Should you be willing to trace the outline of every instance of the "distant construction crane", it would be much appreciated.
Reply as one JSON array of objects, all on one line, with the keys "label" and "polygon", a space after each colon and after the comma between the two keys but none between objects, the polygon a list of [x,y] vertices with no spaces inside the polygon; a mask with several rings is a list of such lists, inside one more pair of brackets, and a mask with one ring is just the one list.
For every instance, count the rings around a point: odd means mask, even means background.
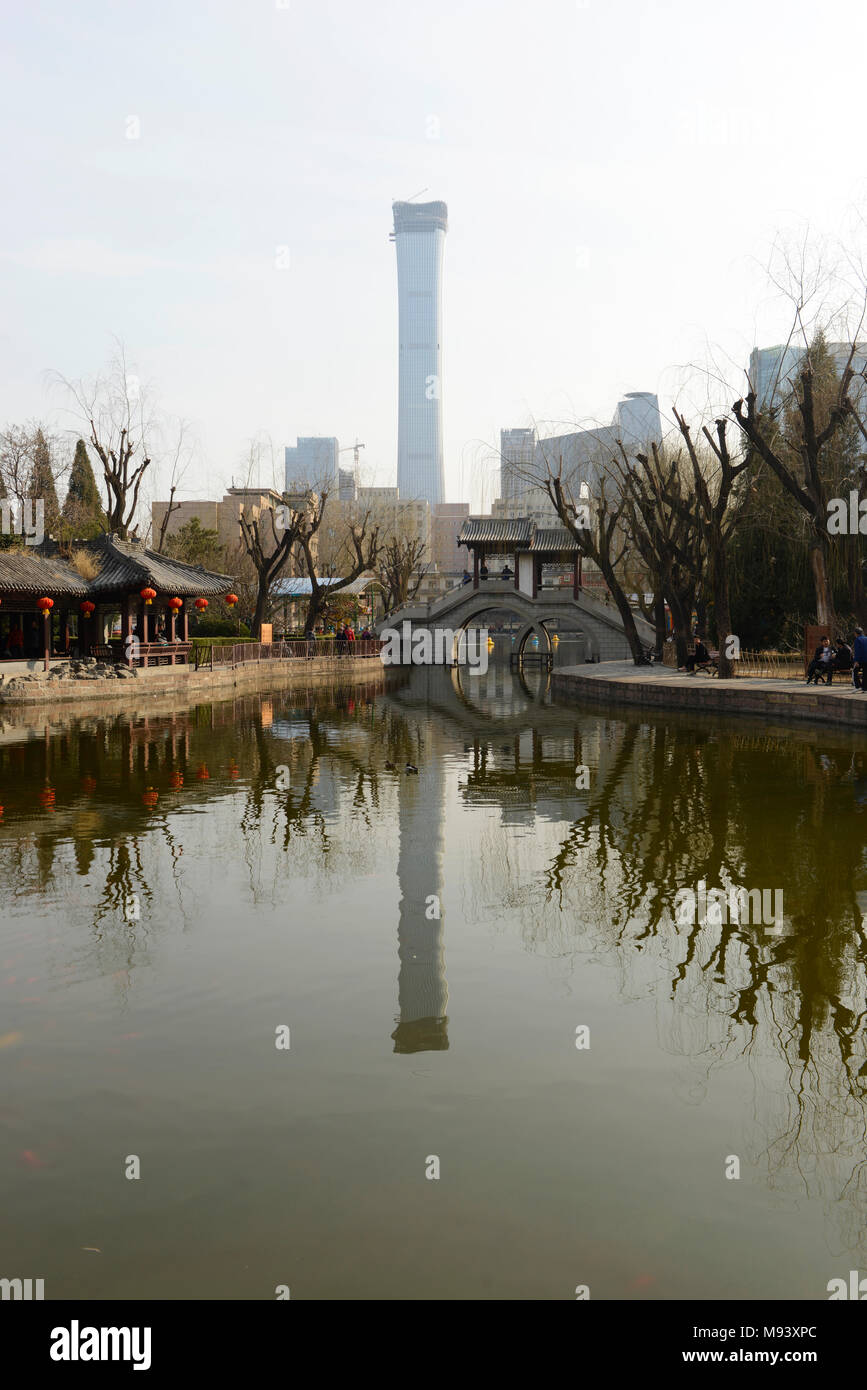
[{"label": "distant construction crane", "polygon": [[340,453],[352,450],[354,455],[354,467],[355,489],[357,494],[358,490],[359,480],[358,474],[359,468],[359,451],[367,445],[360,442],[356,439],[354,446],[347,446],[337,451]]}]

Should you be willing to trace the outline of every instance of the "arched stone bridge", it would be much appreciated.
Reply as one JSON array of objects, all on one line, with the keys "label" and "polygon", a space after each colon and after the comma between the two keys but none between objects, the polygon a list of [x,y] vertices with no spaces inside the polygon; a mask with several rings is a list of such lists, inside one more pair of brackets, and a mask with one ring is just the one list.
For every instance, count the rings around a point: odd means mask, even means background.
[{"label": "arched stone bridge", "polygon": [[[378,636],[390,628],[401,632],[403,622],[409,622],[412,628],[426,628],[435,635],[438,630],[460,633],[471,625],[484,625],[484,615],[494,611],[506,611],[521,620],[523,625],[515,638],[513,652],[520,656],[528,640],[534,635],[538,636],[540,653],[545,654],[552,651],[550,624],[586,639],[585,660],[612,660],[629,658],[630,653],[620,616],[615,606],[604,602],[580,588],[576,597],[571,587],[542,588],[535,598],[515,588],[509,579],[489,579],[476,588],[470,584],[458,585],[431,603],[411,603],[387,615],[377,626]],[[636,627],[643,643],[651,647],[655,640],[654,629],[636,614]]]}]

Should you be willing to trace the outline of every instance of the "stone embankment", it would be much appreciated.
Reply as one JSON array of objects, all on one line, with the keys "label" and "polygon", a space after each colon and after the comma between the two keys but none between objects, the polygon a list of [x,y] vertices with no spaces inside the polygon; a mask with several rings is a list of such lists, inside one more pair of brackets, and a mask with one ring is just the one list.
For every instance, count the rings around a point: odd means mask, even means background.
[{"label": "stone embankment", "polygon": [[238,690],[305,688],[313,686],[354,684],[384,679],[384,667],[378,658],[345,656],[292,658],[242,663],[197,671],[190,666],[135,668],[96,661],[92,658],[55,664],[50,670],[22,676],[0,677],[0,705],[11,706],[118,700],[139,708],[155,695],[202,696],[229,698]]},{"label": "stone embankment", "polygon": [[840,675],[836,686],[807,687],[804,681],[756,677],[739,677],[723,680],[699,674],[690,676],[664,666],[638,667],[627,661],[611,661],[594,665],[565,667],[552,673],[551,689],[561,698],[671,710],[699,711],[720,716],[759,715],[787,723],[801,721],[840,725],[864,731],[867,724],[867,694],[853,689],[850,677]]}]

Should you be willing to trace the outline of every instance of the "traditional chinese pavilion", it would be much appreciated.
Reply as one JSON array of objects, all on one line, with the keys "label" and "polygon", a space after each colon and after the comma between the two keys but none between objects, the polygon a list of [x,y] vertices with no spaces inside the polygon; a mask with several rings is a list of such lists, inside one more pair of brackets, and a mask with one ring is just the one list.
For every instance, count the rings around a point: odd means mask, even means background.
[{"label": "traditional chinese pavilion", "polygon": [[155,648],[169,648],[165,660],[184,660],[189,649],[189,607],[205,608],[209,599],[228,594],[232,579],[151,551],[138,540],[123,540],[113,534],[86,541],[59,542],[48,540],[39,545],[0,550],[0,661],[95,654],[116,660],[134,660],[146,665]]},{"label": "traditional chinese pavilion", "polygon": [[[518,592],[535,599],[542,582],[543,565],[571,565],[573,592],[577,598],[581,580],[581,553],[575,537],[566,527],[539,528],[531,518],[500,519],[483,517],[467,519],[462,525],[457,542],[459,546],[466,546],[473,558],[472,579],[474,589],[490,577],[507,578]],[[488,567],[488,558],[495,558],[503,562],[499,576],[491,576]]]}]

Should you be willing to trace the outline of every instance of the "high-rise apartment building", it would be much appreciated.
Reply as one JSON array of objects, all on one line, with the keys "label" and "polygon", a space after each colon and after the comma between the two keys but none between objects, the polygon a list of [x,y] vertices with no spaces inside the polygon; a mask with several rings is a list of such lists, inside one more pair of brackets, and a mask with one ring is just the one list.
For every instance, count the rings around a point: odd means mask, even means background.
[{"label": "high-rise apartment building", "polygon": [[514,428],[500,430],[500,500],[510,499],[528,487],[528,475],[533,468],[536,439],[535,428]]},{"label": "high-rise apartment building", "polygon": [[616,407],[612,423],[613,429],[628,451],[634,448],[643,450],[652,442],[660,442],[662,437],[661,420],[657,395],[650,392],[628,392]]},{"label": "high-rise apartment building", "polygon": [[285,485],[288,493],[311,489],[318,493],[327,490],[333,497],[339,493],[339,445],[336,437],[298,437],[296,447],[285,447]]},{"label": "high-rise apartment building", "polygon": [[426,500],[431,506],[444,502],[444,470],[442,420],[442,261],[447,222],[447,206],[439,201],[421,204],[397,201],[392,205],[397,263],[399,320],[399,406],[397,484],[401,498]]},{"label": "high-rise apartment building", "polygon": [[466,567],[467,560],[466,551],[458,546],[457,539],[462,523],[469,517],[470,508],[468,503],[441,503],[433,509],[431,520],[431,551],[433,563],[439,573],[449,575],[460,575]]},{"label": "high-rise apartment building", "polygon": [[[747,374],[751,388],[755,391],[758,408],[779,405],[793,389],[804,352],[803,346],[777,345],[769,348],[755,349],[751,352]],[[842,373],[849,360],[852,344],[843,342],[826,344],[838,374]],[[867,344],[858,343],[851,364],[856,373],[862,373],[867,365]],[[856,380],[855,387],[862,385]]]}]

